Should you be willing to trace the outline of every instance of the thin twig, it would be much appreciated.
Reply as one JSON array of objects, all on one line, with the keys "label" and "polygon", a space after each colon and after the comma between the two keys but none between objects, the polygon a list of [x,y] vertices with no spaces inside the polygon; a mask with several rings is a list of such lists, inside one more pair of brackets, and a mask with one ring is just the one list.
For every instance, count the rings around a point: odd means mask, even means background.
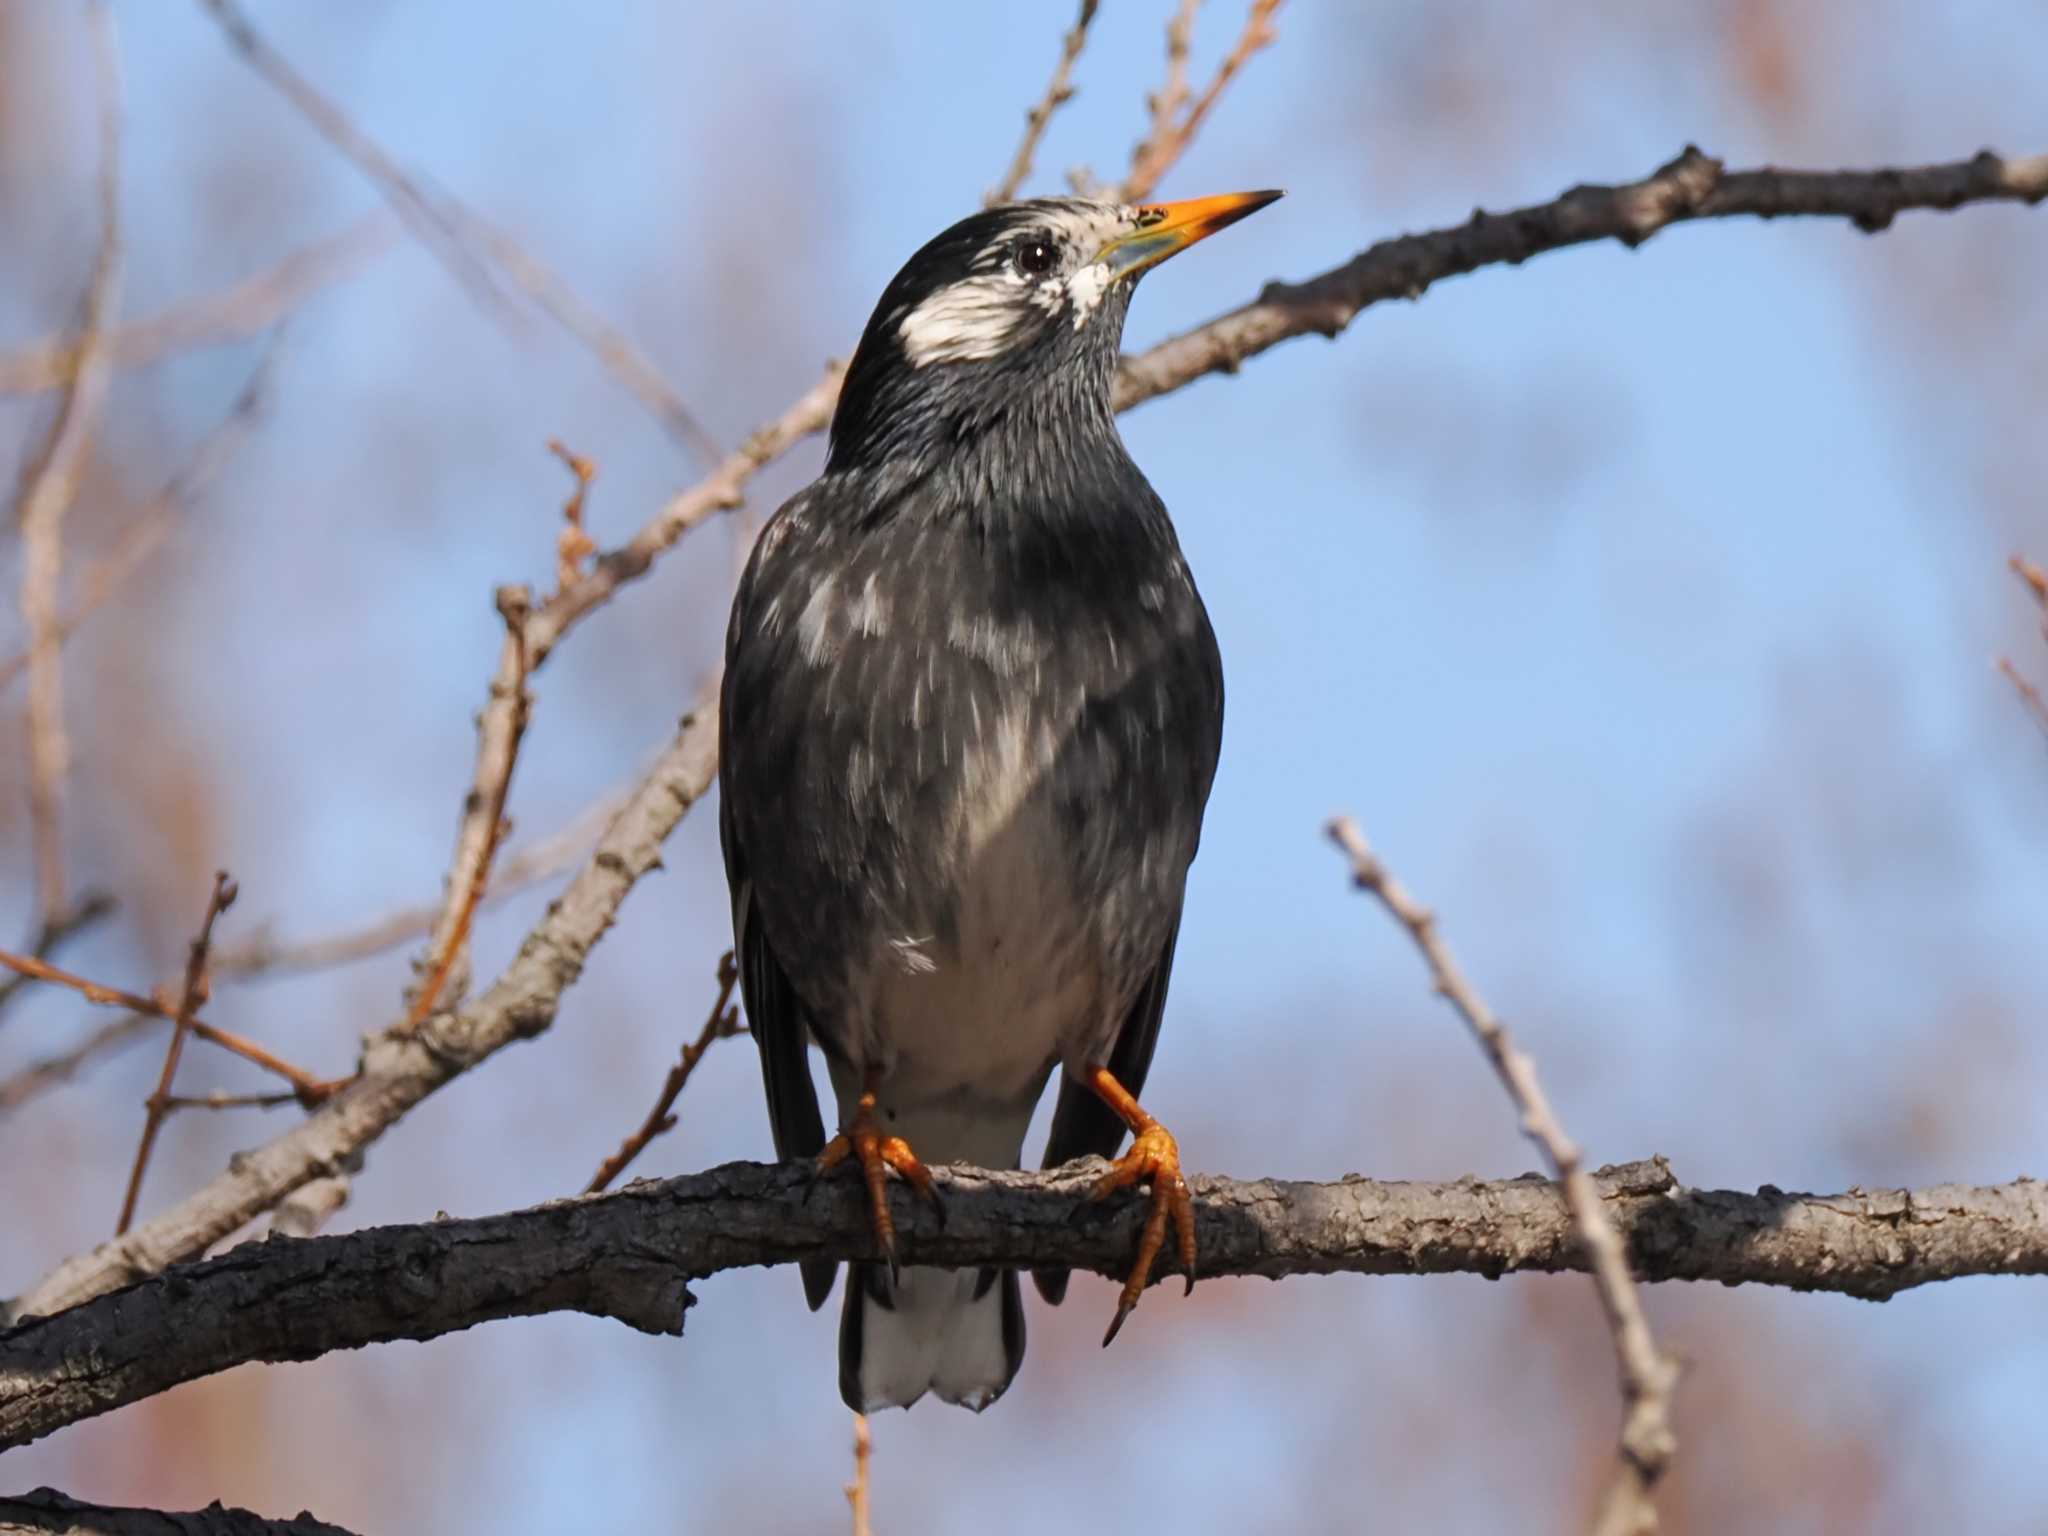
[{"label": "thin twig", "polygon": [[596,543],[586,528],[584,517],[588,493],[598,471],[594,461],[574,453],[558,440],[550,439],[547,448],[567,467],[574,479],[574,490],[563,506],[563,525],[558,533],[556,547],[556,587],[558,591],[573,585],[580,577],[584,563],[597,549]]},{"label": "thin twig", "polygon": [[2008,658],[2000,657],[1997,662],[1998,668],[2016,690],[2026,711],[2044,733],[2048,735],[2048,702],[2031,682],[2023,676]]},{"label": "thin twig", "polygon": [[203,1095],[193,1096],[172,1095],[163,1102],[167,1113],[188,1109],[216,1111],[241,1108],[276,1108],[300,1102],[297,1094],[291,1091],[233,1094],[216,1090]]},{"label": "thin twig", "polygon": [[[272,377],[277,350],[276,332],[226,417],[203,440],[191,460],[150,503],[139,518],[120,535],[111,551],[86,569],[80,581],[80,593],[73,606],[55,622],[55,641],[61,646],[124,584],[162,543],[179,514],[193,507],[247,439],[255,425]],[[0,691],[29,666],[32,651],[0,662]]]},{"label": "thin twig", "polygon": [[1167,84],[1149,102],[1153,118],[1152,129],[1135,151],[1130,171],[1118,193],[1119,201],[1138,202],[1146,199],[1186,150],[1227,87],[1253,55],[1273,42],[1278,34],[1271,22],[1283,0],[1251,0],[1243,28],[1206,88],[1181,115],[1180,108],[1187,94],[1185,77],[1188,37],[1192,24],[1192,4],[1185,4],[1169,27]]},{"label": "thin twig", "polygon": [[2009,558],[2009,567],[2025,586],[2036,603],[2042,608],[2044,615],[2048,615],[2048,571],[2019,555],[2015,554]]},{"label": "thin twig", "polygon": [[[11,1107],[32,1092],[71,1076],[86,1056],[128,1037],[156,1021],[170,1021],[178,1034],[189,1033],[244,1059],[290,1083],[296,1097],[309,1108],[325,1100],[349,1080],[322,1080],[288,1063],[254,1042],[191,1016],[181,1004],[99,983],[62,969],[36,957],[0,950],[0,964],[22,977],[67,987],[95,1004],[130,1009],[131,1018],[109,1027],[69,1056],[33,1066],[27,1075],[49,1079],[24,1089],[17,1079],[0,1085],[0,1111]],[[210,949],[212,920],[218,913],[210,912],[204,933]],[[234,900],[231,881],[227,901]],[[188,962],[187,995],[191,984]],[[211,966],[205,977],[210,988]]]},{"label": "thin twig", "polygon": [[1533,1062],[1460,971],[1438,931],[1434,914],[1417,902],[1379,860],[1352,819],[1340,816],[1328,825],[1329,837],[1349,858],[1354,885],[1376,898],[1406,931],[1427,963],[1435,990],[1451,1004],[1472,1031],[1518,1111],[1522,1132],[1542,1150],[1563,1188],[1564,1198],[1586,1253],[1616,1351],[1624,1401],[1619,1466],[1594,1530],[1604,1536],[1655,1530],[1656,1520],[1649,1494],[1676,1450],[1668,1412],[1678,1376],[1677,1362],[1659,1352],[1648,1325],[1623,1244],[1603,1207],[1601,1192],[1583,1166],[1579,1149],[1563,1130],[1542,1089]]},{"label": "thin twig", "polygon": [[532,602],[526,587],[512,584],[498,589],[495,603],[505,626],[505,637],[487,705],[478,718],[478,750],[475,769],[456,843],[442,915],[430,940],[425,981],[414,992],[404,1029],[414,1033],[434,1012],[451,975],[465,957],[471,927],[505,829],[505,810],[513,771],[530,714],[531,698],[527,685],[532,665],[525,635]]},{"label": "thin twig", "polygon": [[146,1168],[165,1115],[169,1112],[172,1083],[188,1031],[193,1027],[193,1018],[208,996],[207,963],[215,921],[235,900],[238,888],[225,871],[217,872],[202,924],[188,951],[183,987],[156,1089],[147,1100],[145,1124],[123,1200],[115,1236],[125,1234],[132,1220]]},{"label": "thin twig", "polygon": [[527,628],[530,665],[537,670],[561,639],[579,620],[611,598],[618,589],[645,574],[656,560],[696,526],[743,504],[745,487],[757,472],[830,423],[845,365],[829,364],[821,377],[775,420],[757,429],[704,480],[670,498],[660,511],[624,543],[600,555],[587,573],[537,607]]},{"label": "thin twig", "polygon": [[64,520],[79,491],[89,443],[103,411],[111,373],[106,340],[119,304],[124,259],[119,206],[122,91],[118,35],[110,4],[97,0],[87,8],[95,62],[100,143],[98,189],[101,232],[75,348],[78,368],[54,421],[39,465],[29,479],[18,516],[23,555],[19,606],[29,635],[28,745],[33,854],[38,907],[45,923],[57,919],[66,909],[61,828],[64,785],[68,772],[69,744],[64,725],[59,637]]},{"label": "thin twig", "polygon": [[258,33],[235,0],[200,0],[244,59],[374,185],[417,237],[474,292],[498,299],[492,275],[501,274],[581,345],[705,465],[716,464],[720,449],[652,363],[622,333],[599,317],[560,277],[450,193],[405,170]]},{"label": "thin twig", "polygon": [[[115,903],[112,897],[102,892],[94,892],[56,918],[44,920],[29,951],[29,959],[46,962],[65,944],[113,912]],[[14,996],[25,988],[30,977],[17,973],[0,980],[0,1011],[4,1011]]]},{"label": "thin twig", "polygon": [[850,1508],[852,1536],[871,1536],[870,1509],[870,1466],[872,1450],[870,1427],[866,1415],[856,1412],[852,1417],[854,1441],[854,1478],[844,1489]]},{"label": "thin twig", "polygon": [[1030,173],[1037,148],[1054,113],[1075,94],[1070,82],[1071,70],[1085,47],[1089,28],[1099,7],[1099,0],[1080,0],[1076,23],[1063,37],[1061,54],[1042,98],[1028,111],[1025,131],[1004,178],[984,196],[984,206],[993,206],[1014,200]]},{"label": "thin twig", "polygon": [[160,1000],[96,982],[69,972],[36,957],[0,950],[0,964],[26,978],[68,987],[98,1005],[124,1008],[165,1020],[176,1018],[174,1009]]},{"label": "thin twig", "polygon": [[1129,173],[1117,196],[1122,197],[1128,189],[1138,189],[1131,195],[1141,195],[1160,178],[1156,173],[1141,187],[1140,172],[1156,160],[1161,163],[1173,136],[1175,121],[1188,96],[1187,74],[1194,24],[1201,0],[1180,0],[1166,27],[1166,61],[1164,81],[1158,90],[1145,96],[1149,122],[1147,133],[1133,149]]},{"label": "thin twig", "polygon": [[717,990],[712,1007],[696,1038],[683,1046],[679,1062],[670,1070],[655,1104],[639,1128],[626,1138],[616,1152],[604,1160],[585,1188],[585,1193],[598,1193],[609,1187],[652,1140],[674,1128],[678,1120],[672,1108],[701,1058],[714,1042],[742,1032],[738,1007],[730,1002],[738,974],[732,951],[725,952],[717,966]]},{"label": "thin twig", "polygon": [[213,1025],[194,1020],[189,1027],[194,1036],[229,1052],[291,1084],[291,1095],[302,1107],[313,1108],[353,1081],[353,1076],[339,1079],[320,1079],[291,1064],[254,1042]]},{"label": "thin twig", "polygon": [[[290,253],[277,263],[221,291],[175,305],[154,316],[114,328],[108,343],[115,369],[140,369],[182,351],[243,340],[271,330],[320,290],[345,279],[391,248],[399,228],[389,212],[381,209],[336,235]],[[59,334],[0,358],[0,394],[37,393],[69,385],[77,377],[78,355],[75,337]]]}]

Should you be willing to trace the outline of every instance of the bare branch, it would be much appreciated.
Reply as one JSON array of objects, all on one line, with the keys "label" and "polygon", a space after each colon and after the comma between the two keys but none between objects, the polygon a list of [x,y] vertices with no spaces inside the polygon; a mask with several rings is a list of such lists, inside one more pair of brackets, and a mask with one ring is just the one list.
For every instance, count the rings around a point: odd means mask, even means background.
[{"label": "bare branch", "polygon": [[2009,658],[2000,657],[1997,662],[1998,669],[2012,685],[2019,696],[2022,706],[2044,733],[2048,736],[2048,703],[2037,688],[2016,668]]},{"label": "bare branch", "polygon": [[713,515],[738,508],[751,478],[798,443],[828,426],[837,398],[844,365],[829,364],[821,378],[774,421],[756,429],[712,474],[669,500],[657,514],[622,545],[599,556],[589,572],[538,607],[527,630],[531,666],[537,670],[557,643],[579,620],[611,598],[619,588],[647,573],[657,558]]},{"label": "bare branch", "polygon": [[1381,863],[1352,819],[1343,816],[1329,824],[1329,836],[1349,857],[1354,884],[1375,897],[1407,932],[1428,965],[1434,988],[1466,1022],[1517,1109],[1523,1133],[1541,1149],[1560,1182],[1577,1235],[1588,1260],[1618,1357],[1625,1407],[1620,1465],[1595,1528],[1603,1536],[1629,1536],[1656,1528],[1650,1492],[1669,1464],[1676,1442],[1669,1423],[1669,1403],[1678,1378],[1677,1362],[1658,1351],[1644,1315],[1622,1241],[1603,1209],[1602,1195],[1582,1165],[1580,1150],[1562,1128],[1540,1084],[1533,1061],[1460,971],[1437,929],[1435,919]]},{"label": "bare branch", "polygon": [[[249,338],[273,329],[319,290],[345,279],[391,248],[398,228],[387,212],[379,211],[335,236],[293,252],[272,266],[221,292],[179,304],[155,316],[114,329],[108,341],[112,365],[120,369],[143,368],[177,352]],[[76,338],[56,335],[0,359],[0,394],[36,393],[69,385],[77,376],[79,359]]]},{"label": "bare branch", "polygon": [[21,499],[19,521],[23,552],[20,607],[29,635],[28,745],[33,849],[38,908],[45,923],[56,921],[66,909],[61,832],[62,805],[70,748],[64,724],[59,643],[64,520],[79,490],[89,443],[103,411],[109,383],[108,333],[119,305],[124,257],[119,204],[122,92],[118,36],[110,4],[98,0],[87,8],[97,76],[100,165],[98,180],[101,233],[75,348],[77,371],[53,422],[48,443]]},{"label": "bare branch", "polygon": [[[502,1215],[367,1229],[339,1236],[255,1242],[0,1333],[0,1450],[32,1441],[63,1426],[250,1360],[298,1360],[387,1340],[433,1338],[492,1319],[567,1310],[617,1319],[648,1333],[680,1333],[690,1280],[736,1267],[873,1256],[864,1192],[857,1181],[818,1177],[807,1165],[739,1164]],[[1601,1200],[1644,1279],[1756,1283],[1882,1299],[1911,1287],[1968,1275],[2048,1275],[2048,1185],[2027,1179],[2000,1186],[1812,1195],[1682,1189],[1660,1158],[1593,1174]],[[1558,1184],[1533,1175],[1499,1182],[1395,1183],[1350,1177],[1328,1184],[1193,1178],[1203,1279],[1232,1275],[1514,1273],[1584,1271],[1587,1251]],[[1106,1163],[1086,1158],[1052,1173],[936,1168],[946,1208],[898,1197],[896,1210],[904,1263],[950,1267],[1072,1267],[1121,1278],[1146,1210],[1140,1197],[1093,1205],[1084,1196]]]},{"label": "bare branch", "polygon": [[1884,229],[1901,212],[1917,209],[1948,211],[1982,202],[2039,203],[2048,193],[2048,154],[2007,161],[1987,150],[1968,161],[1904,169],[1822,172],[1765,169],[1725,173],[1720,162],[1692,147],[1641,183],[1577,187],[1551,202],[1495,215],[1478,212],[1461,226],[1383,240],[1339,267],[1297,284],[1272,283],[1251,303],[1123,361],[1116,392],[1117,409],[1128,409],[1213,372],[1233,372],[1247,359],[1293,337],[1312,333],[1334,338],[1366,307],[1392,298],[1417,299],[1435,282],[1492,265],[1517,264],[1545,252],[1612,238],[1633,247],[1670,225],[1707,218],[1808,216],[1846,218],[1868,233]]},{"label": "bare branch", "polygon": [[416,1032],[436,1008],[451,975],[465,959],[472,923],[503,834],[510,783],[530,714],[531,697],[527,684],[531,669],[526,634],[532,599],[525,586],[504,586],[496,592],[496,606],[505,626],[505,638],[486,706],[479,716],[476,766],[457,837],[443,910],[429,941],[425,980],[414,992],[404,1030]]},{"label": "bare branch", "polygon": [[1054,113],[1075,94],[1070,83],[1071,70],[1085,47],[1089,28],[1099,7],[1099,0],[1081,0],[1076,22],[1063,38],[1062,51],[1042,98],[1028,111],[1025,132],[1002,180],[983,197],[985,207],[1013,201],[1030,173],[1037,148]]},{"label": "bare branch", "polygon": [[116,1226],[116,1235],[126,1232],[132,1220],[143,1177],[163,1120],[171,1108],[173,1078],[196,1013],[209,996],[208,961],[214,924],[236,898],[237,887],[224,870],[216,873],[202,924],[189,949],[181,997],[174,1014],[172,1034],[168,1043],[157,1086],[147,1101],[145,1123]]},{"label": "bare branch", "polygon": [[[477,294],[497,297],[491,273],[500,272],[583,347],[704,464],[716,464],[721,454],[716,442],[699,424],[678,393],[625,335],[603,321],[560,277],[450,193],[408,173],[258,33],[235,0],[200,0],[247,63],[373,184],[418,239]],[[477,257],[474,247],[481,245],[488,259]]]},{"label": "bare branch", "polygon": [[245,1510],[224,1507],[217,1502],[203,1510],[174,1513],[148,1509],[110,1507],[82,1503],[46,1487],[18,1497],[0,1496],[0,1536],[351,1536],[350,1532],[303,1514],[293,1519],[268,1519]]},{"label": "bare branch", "polygon": [[852,1416],[854,1444],[854,1478],[844,1489],[849,1504],[852,1536],[871,1536],[870,1466],[872,1453],[872,1439],[867,1417],[856,1411]]},{"label": "bare branch", "polygon": [[417,1103],[509,1044],[541,1034],[552,1024],[563,993],[576,981],[589,950],[606,931],[629,890],[658,863],[661,843],[715,780],[717,740],[716,678],[570,884],[490,988],[454,1013],[435,1014],[415,1032],[399,1023],[366,1040],[361,1073],[299,1124],[259,1148],[238,1155],[223,1173],[179,1204],[120,1238],[64,1262],[10,1309],[14,1314],[55,1312],[203,1251],[314,1179],[348,1171],[353,1159]]},{"label": "bare branch", "polygon": [[627,1137],[618,1150],[604,1161],[585,1188],[585,1193],[598,1193],[608,1188],[652,1140],[672,1129],[678,1122],[671,1109],[702,1057],[715,1041],[743,1032],[737,1006],[730,1002],[738,978],[734,954],[728,950],[720,959],[717,970],[717,991],[710,1011],[696,1039],[685,1044],[678,1064],[670,1070],[655,1104],[638,1130]]},{"label": "bare branch", "polygon": [[1168,29],[1168,72],[1165,87],[1148,101],[1153,120],[1150,132],[1135,150],[1129,174],[1117,193],[1119,202],[1143,202],[1182,155],[1229,84],[1253,55],[1274,41],[1277,35],[1271,21],[1283,0],[1251,0],[1241,33],[1204,91],[1183,114],[1181,108],[1187,98],[1186,67],[1195,4],[1185,0]]}]

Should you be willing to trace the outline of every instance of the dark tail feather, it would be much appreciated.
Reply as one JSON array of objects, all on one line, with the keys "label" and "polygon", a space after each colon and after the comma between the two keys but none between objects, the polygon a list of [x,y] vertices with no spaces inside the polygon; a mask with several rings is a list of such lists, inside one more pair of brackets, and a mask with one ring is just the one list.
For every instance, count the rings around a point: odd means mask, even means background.
[{"label": "dark tail feather", "polygon": [[838,1270],[837,1261],[804,1261],[799,1265],[804,1291],[809,1308],[813,1311],[820,1309],[829,1296]]},{"label": "dark tail feather", "polygon": [[1070,1278],[1070,1271],[1066,1269],[1038,1269],[1031,1272],[1034,1285],[1044,1300],[1051,1305],[1059,1305],[1066,1295]]}]

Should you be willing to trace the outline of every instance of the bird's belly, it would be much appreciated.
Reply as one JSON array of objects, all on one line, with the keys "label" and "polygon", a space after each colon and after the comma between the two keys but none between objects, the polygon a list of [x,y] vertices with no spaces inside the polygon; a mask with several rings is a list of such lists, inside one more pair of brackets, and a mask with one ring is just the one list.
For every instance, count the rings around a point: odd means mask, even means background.
[{"label": "bird's belly", "polygon": [[[952,1106],[969,1118],[986,1113],[1005,1121],[1029,1113],[1062,1046],[1099,1008],[1101,959],[1088,913],[1074,891],[1070,864],[1052,816],[1034,795],[992,834],[956,851],[948,893],[933,905],[929,930],[888,936],[873,964],[867,1011],[884,1104],[924,1118]],[[966,1149],[951,1154],[975,1159]]]}]

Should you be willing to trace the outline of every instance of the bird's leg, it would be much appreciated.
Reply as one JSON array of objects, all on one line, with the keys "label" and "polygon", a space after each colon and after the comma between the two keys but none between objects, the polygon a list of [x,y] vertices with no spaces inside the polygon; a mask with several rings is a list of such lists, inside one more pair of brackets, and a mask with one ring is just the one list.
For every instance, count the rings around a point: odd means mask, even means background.
[{"label": "bird's leg", "polygon": [[876,1085],[878,1074],[870,1070],[864,1078],[864,1088],[851,1119],[818,1155],[816,1166],[821,1174],[852,1158],[866,1183],[871,1227],[881,1253],[896,1276],[895,1231],[886,1196],[886,1170],[892,1168],[936,1207],[940,1202],[929,1171],[902,1138],[882,1133],[876,1118]]},{"label": "bird's leg", "polygon": [[1180,1157],[1175,1137],[1149,1115],[1105,1067],[1093,1067],[1085,1078],[1086,1085],[1123,1121],[1133,1134],[1133,1145],[1092,1188],[1091,1199],[1100,1200],[1119,1189],[1143,1182],[1151,1184],[1150,1211],[1140,1238],[1134,1263],[1119,1297],[1116,1313],[1102,1340],[1105,1347],[1113,1340],[1146,1287],[1154,1261],[1163,1245],[1169,1219],[1174,1229],[1177,1252],[1186,1276],[1188,1293],[1192,1291],[1197,1260],[1192,1201],[1181,1171]]}]

